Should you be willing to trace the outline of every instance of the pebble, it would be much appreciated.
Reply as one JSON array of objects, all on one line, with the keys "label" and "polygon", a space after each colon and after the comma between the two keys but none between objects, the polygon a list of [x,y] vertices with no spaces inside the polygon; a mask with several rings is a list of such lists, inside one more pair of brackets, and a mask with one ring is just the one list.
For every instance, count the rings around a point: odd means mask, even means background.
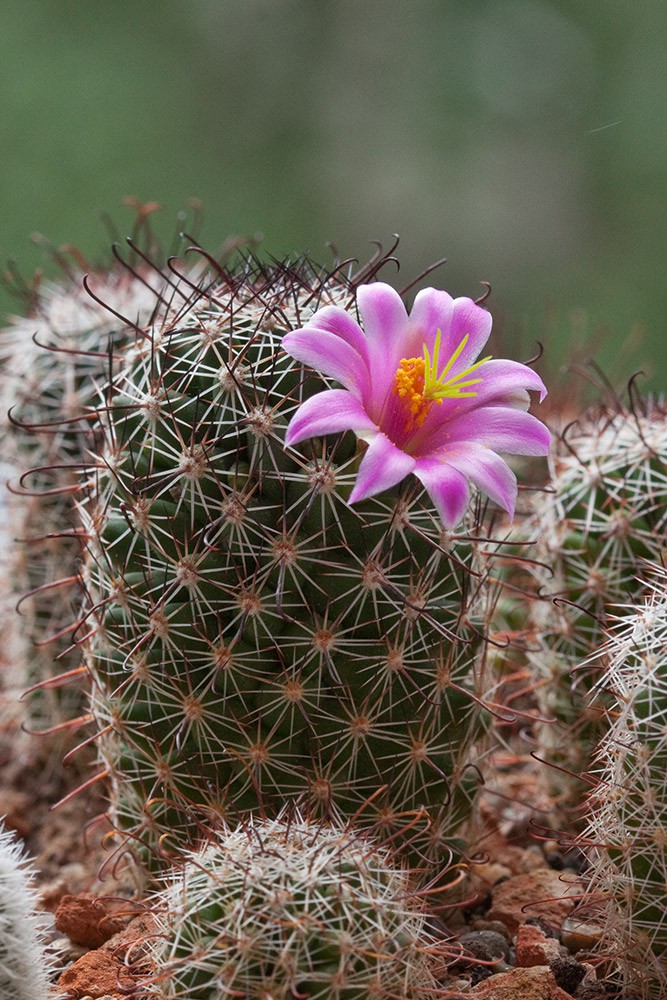
[{"label": "pebble", "polygon": [[574,996],[576,991],[586,974],[586,968],[569,955],[564,956],[559,956],[549,963],[557,984],[569,993]]},{"label": "pebble", "polygon": [[472,928],[475,930],[481,930],[492,931],[503,936],[509,944],[511,941],[511,936],[506,926],[501,922],[497,920],[487,920],[483,918],[478,918],[472,922]]},{"label": "pebble", "polygon": [[570,913],[578,895],[578,882],[575,876],[568,873],[559,873],[547,868],[540,868],[525,874],[517,875],[498,885],[493,889],[491,905],[486,915],[489,920],[497,919],[501,921],[514,933],[531,916],[538,917],[551,926],[559,928]]},{"label": "pebble", "polygon": [[567,917],[562,924],[562,942],[572,954],[584,949],[589,950],[603,937],[603,927],[593,921],[583,920],[576,917]]},{"label": "pebble", "polygon": [[521,967],[529,967],[551,965],[561,955],[561,947],[556,939],[549,937],[538,926],[525,924],[518,927],[516,945],[516,966]]},{"label": "pebble", "polygon": [[459,942],[466,952],[475,958],[487,962],[504,963],[509,955],[509,944],[505,936],[491,930],[474,930],[463,935],[459,938]]},{"label": "pebble", "polygon": [[55,913],[55,924],[58,931],[67,935],[74,943],[91,948],[98,948],[126,926],[128,920],[112,911],[118,908],[116,902],[94,896],[88,893],[81,893],[77,895],[65,894],[60,900]]},{"label": "pebble", "polygon": [[115,1000],[122,1000],[124,992],[136,985],[120,961],[110,954],[101,950],[95,950],[87,953],[77,960],[73,965],[63,972],[58,981],[58,989],[73,997],[82,997],[89,996],[93,998],[111,997]]},{"label": "pebble", "polygon": [[546,966],[528,968],[515,968],[503,973],[491,976],[475,986],[468,996],[477,1000],[572,1000],[571,996],[558,986],[550,968]]}]

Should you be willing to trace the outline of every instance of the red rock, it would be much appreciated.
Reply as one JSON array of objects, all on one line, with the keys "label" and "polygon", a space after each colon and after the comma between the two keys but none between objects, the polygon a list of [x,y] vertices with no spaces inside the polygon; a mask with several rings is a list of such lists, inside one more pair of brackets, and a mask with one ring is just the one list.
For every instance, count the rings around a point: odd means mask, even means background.
[{"label": "red rock", "polygon": [[517,875],[495,886],[492,891],[492,904],[486,916],[488,920],[500,920],[513,933],[530,917],[538,917],[554,928],[559,929],[579,898],[580,885],[575,875],[565,872],[557,872],[547,868],[540,868],[528,873]]},{"label": "red rock", "polygon": [[68,969],[63,972],[58,981],[58,990],[64,992],[67,997],[74,998],[92,997],[97,998],[108,996],[118,1000],[127,1000],[127,992],[135,983],[128,971],[114,956],[107,952],[98,950],[89,952],[81,957]]},{"label": "red rock", "polygon": [[528,968],[515,968],[507,972],[494,975],[479,983],[468,995],[476,1000],[572,1000],[572,997],[558,986],[550,969],[544,966]]},{"label": "red rock", "polygon": [[119,908],[117,902],[94,896],[88,893],[81,893],[77,895],[64,894],[55,911],[55,927],[73,942],[93,949],[99,947],[125,927],[127,920],[113,912]]},{"label": "red rock", "polygon": [[560,946],[556,939],[547,937],[545,933],[537,926],[525,924],[518,927],[516,945],[516,967],[530,967],[550,965],[552,961],[560,956]]},{"label": "red rock", "polygon": [[107,941],[100,949],[88,952],[61,975],[58,985],[60,991],[66,991],[66,997],[78,1000],[85,997],[101,1000],[108,997],[112,1000],[128,1000],[128,995],[135,995],[138,987],[151,971],[147,964],[144,945],[147,936],[155,930],[151,913],[145,913],[136,918],[126,927]]}]

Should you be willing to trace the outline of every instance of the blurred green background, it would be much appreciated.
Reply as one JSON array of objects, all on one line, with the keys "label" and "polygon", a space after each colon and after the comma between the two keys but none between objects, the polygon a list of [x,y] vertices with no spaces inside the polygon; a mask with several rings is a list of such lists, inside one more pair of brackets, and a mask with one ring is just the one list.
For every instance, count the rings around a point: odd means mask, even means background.
[{"label": "blurred green background", "polygon": [[529,354],[533,340],[544,339],[550,369],[590,349],[620,383],[641,367],[659,389],[667,374],[663,342],[667,262],[667,4],[662,0],[155,0],[3,0],[0,39],[1,254],[28,274],[46,260],[28,237],[37,230],[57,244],[72,241],[95,259],[110,242],[99,215],[112,213],[123,235],[131,226],[131,211],[120,206],[124,195],[161,201],[164,233],[172,233],[176,214],[193,195],[205,204],[203,241],[213,249],[229,235],[263,233],[265,251],[282,256],[306,250],[323,263],[331,261],[330,240],[342,256],[368,257],[372,238],[389,244],[394,232],[401,234],[401,273],[385,273],[399,288],[439,256],[450,260],[434,281],[456,293],[477,295],[481,278],[493,283],[492,310],[514,337],[521,330]]}]

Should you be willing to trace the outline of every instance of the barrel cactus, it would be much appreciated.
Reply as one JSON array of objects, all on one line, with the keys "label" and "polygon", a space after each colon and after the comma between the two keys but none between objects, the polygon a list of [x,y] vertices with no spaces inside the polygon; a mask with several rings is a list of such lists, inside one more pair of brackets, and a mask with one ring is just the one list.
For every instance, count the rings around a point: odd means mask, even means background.
[{"label": "barrel cactus", "polygon": [[615,701],[613,723],[597,747],[592,774],[595,785],[588,802],[587,825],[580,842],[589,855],[587,907],[592,900],[604,917],[603,949],[620,968],[622,979],[635,995],[654,1000],[664,997],[667,990],[667,576],[663,568],[655,567],[650,596],[621,617],[598,657],[605,668],[598,684],[608,690]]},{"label": "barrel cactus", "polygon": [[439,992],[436,977],[441,946],[434,939],[421,906],[412,894],[407,873],[397,866],[390,852],[346,828],[304,821],[299,815],[268,820],[249,820],[240,827],[224,827],[204,846],[189,852],[152,901],[157,926],[149,941],[153,971],[147,986],[148,994],[164,1000],[186,996],[194,1000],[221,1000],[231,995],[251,999],[297,997],[366,1000],[394,997],[423,998]]},{"label": "barrel cactus", "polygon": [[[492,325],[485,308],[429,288],[419,294],[409,319],[399,295],[385,284],[344,280],[304,262],[266,267],[247,258],[240,268],[215,271],[141,331],[118,363],[118,374],[100,393],[94,450],[80,506],[87,543],[83,571],[88,596],[78,635],[91,675],[92,707],[104,773],[111,777],[115,821],[141,844],[165,851],[181,845],[207,825],[260,808],[276,814],[286,800],[299,801],[314,815],[356,815],[390,836],[407,826],[425,856],[442,861],[444,847],[469,813],[478,780],[478,744],[486,723],[483,637],[489,592],[473,569],[478,545],[473,515],[463,522],[471,479],[506,508],[513,508],[517,480],[495,450],[545,453],[549,433],[527,410],[528,390],[545,388],[533,370],[509,361],[476,360]],[[401,380],[377,390],[390,365]],[[364,331],[355,320],[357,299],[364,315]],[[367,355],[376,336],[372,378]]]},{"label": "barrel cactus", "polygon": [[50,995],[50,980],[54,967],[54,957],[46,951],[44,926],[37,909],[37,896],[34,886],[34,873],[19,844],[0,822],[0,993],[4,1000],[41,1000]]}]

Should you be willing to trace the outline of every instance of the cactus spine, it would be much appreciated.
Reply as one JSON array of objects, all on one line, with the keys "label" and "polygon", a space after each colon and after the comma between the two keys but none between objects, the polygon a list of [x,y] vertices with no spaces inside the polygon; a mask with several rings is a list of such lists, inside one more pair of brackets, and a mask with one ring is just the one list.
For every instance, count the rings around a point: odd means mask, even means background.
[{"label": "cactus spine", "polygon": [[475,744],[485,726],[477,699],[483,696],[483,609],[472,622],[473,579],[469,572],[474,546],[466,530],[449,534],[413,482],[351,507],[346,502],[359,460],[353,435],[336,435],[286,451],[283,430],[301,398],[329,384],[282,353],[281,336],[328,302],[354,311],[354,285],[303,263],[265,268],[248,261],[190,288],[187,300],[136,338],[100,408],[96,450],[81,508],[88,541],[84,570],[89,604],[84,631],[102,759],[114,785],[114,811],[120,825],[151,845],[192,837],[194,815],[220,819],[262,806],[276,813],[286,800],[299,800],[321,815],[353,815],[374,795],[372,819],[385,833],[399,830],[423,807],[428,811],[420,847],[440,864],[448,840],[469,812],[477,781]]},{"label": "cactus spine", "polygon": [[289,820],[251,821],[235,828],[224,827],[211,842],[189,854],[154,899],[157,929],[151,948],[155,972],[148,992],[164,1000],[185,996],[195,1000],[220,1000],[231,995],[251,999],[296,997],[368,1000],[395,997],[427,997],[438,992],[435,969],[439,948],[426,927],[426,919],[412,896],[406,872],[396,866],[388,852],[348,829],[303,821],[298,815]]},{"label": "cactus spine", "polygon": [[596,749],[594,771],[596,786],[588,802],[588,824],[581,843],[590,845],[589,891],[594,900],[601,899],[606,920],[604,948],[620,965],[624,981],[642,997],[657,1000],[667,991],[667,576],[663,568],[655,567],[655,579],[650,584],[651,594],[638,609],[623,615],[600,654],[605,666],[599,684],[612,693],[616,703],[612,725]]},{"label": "cactus spine", "polygon": [[36,894],[32,884],[34,873],[20,847],[11,834],[0,822],[0,995],[6,1000],[41,1000],[50,995],[50,976],[53,970],[53,958],[45,952],[43,927],[36,909]]}]

